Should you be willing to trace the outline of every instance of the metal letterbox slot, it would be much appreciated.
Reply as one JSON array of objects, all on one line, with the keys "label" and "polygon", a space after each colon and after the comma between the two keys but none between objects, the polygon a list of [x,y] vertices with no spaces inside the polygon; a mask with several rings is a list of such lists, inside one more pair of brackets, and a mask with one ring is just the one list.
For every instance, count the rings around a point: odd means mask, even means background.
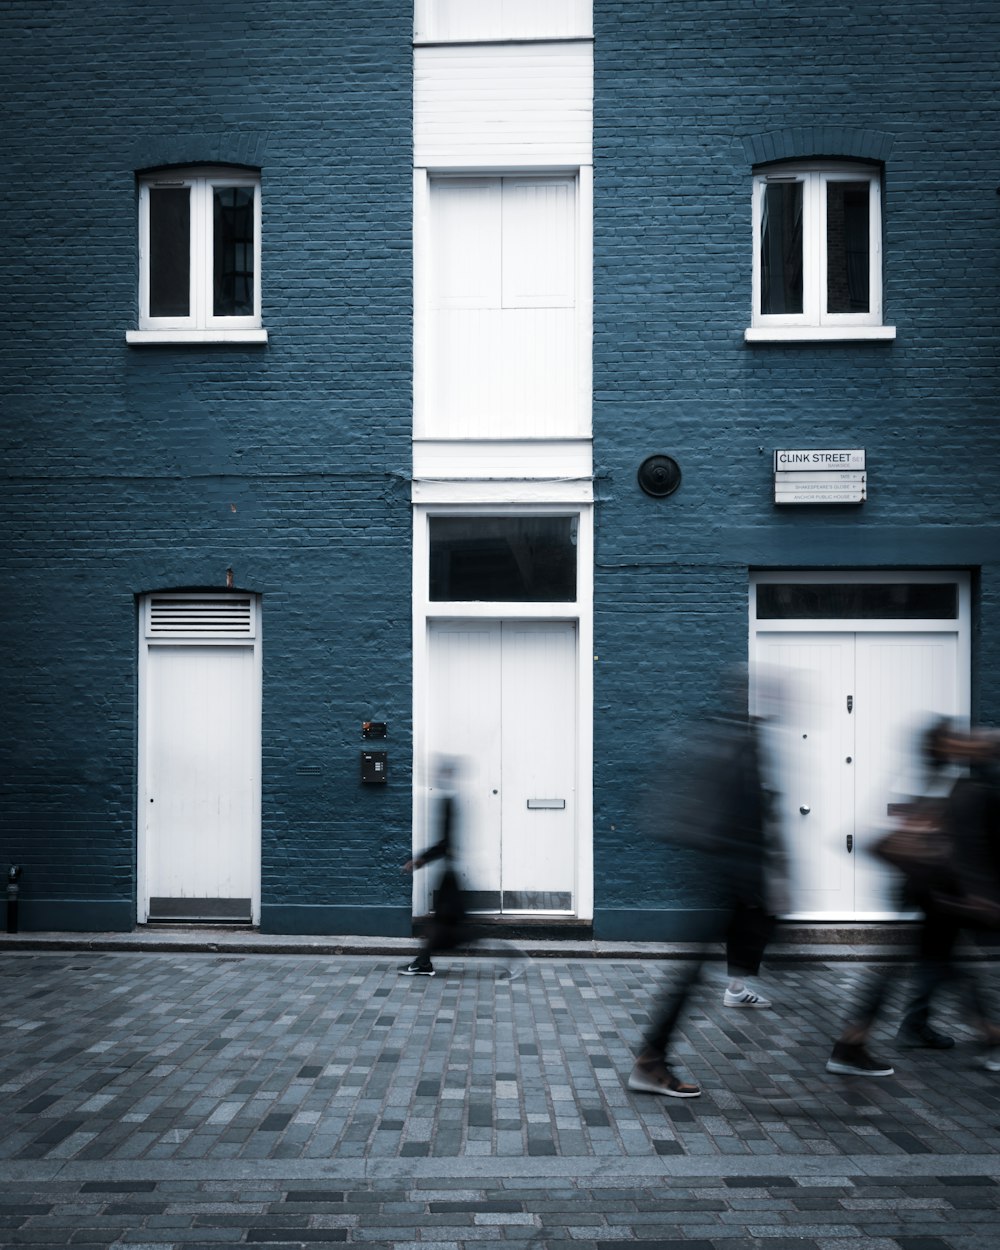
[{"label": "metal letterbox slot", "polygon": [[566,806],[566,800],[557,798],[547,799],[527,799],[527,808],[530,810],[563,810]]}]

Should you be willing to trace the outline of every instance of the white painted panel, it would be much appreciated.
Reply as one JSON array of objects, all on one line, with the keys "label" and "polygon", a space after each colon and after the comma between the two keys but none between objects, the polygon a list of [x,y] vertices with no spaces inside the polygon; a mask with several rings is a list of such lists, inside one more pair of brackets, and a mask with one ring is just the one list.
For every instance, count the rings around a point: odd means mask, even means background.
[{"label": "white painted panel", "polygon": [[580,433],[585,411],[581,398],[580,323],[576,302],[576,180],[572,178],[498,178],[488,179],[431,179],[429,328],[424,337],[428,378],[421,433],[437,438],[514,438],[571,437]]},{"label": "white painted panel", "polygon": [[573,479],[589,483],[593,472],[592,446],[589,439],[565,439],[548,442],[534,438],[520,441],[463,442],[422,440],[415,441],[413,448],[413,479],[454,480],[473,479],[486,481],[508,479]]},{"label": "white painted panel", "polygon": [[432,182],[431,241],[431,258],[433,267],[431,304],[433,309],[499,309],[501,305],[501,198],[502,184],[499,178],[471,179],[437,179]]},{"label": "white painted panel", "polygon": [[578,166],[592,163],[593,55],[589,41],[495,46],[417,47],[414,52],[414,164],[426,168],[509,166],[514,165]]},{"label": "white painted panel", "polygon": [[864,851],[872,834],[885,828],[887,803],[900,798],[900,791],[914,775],[913,738],[934,716],[959,714],[958,635],[902,633],[857,634],[855,691],[857,820],[862,854],[857,861],[856,908],[861,913],[894,910],[898,904],[893,892],[892,874]]},{"label": "white painted panel", "polygon": [[415,0],[414,39],[446,41],[548,38],[583,38],[592,35],[592,0]]},{"label": "white painted panel", "polygon": [[427,799],[433,799],[434,760],[445,755],[460,761],[458,812],[459,816],[457,868],[464,885],[469,889],[500,891],[501,685],[500,625],[496,622],[434,622],[429,633],[428,739],[429,751]]},{"label": "white painted panel", "polygon": [[847,835],[855,836],[854,795],[855,777],[854,764],[854,721],[847,712],[847,696],[854,693],[854,638],[852,634],[769,634],[761,630],[757,635],[757,661],[768,667],[791,671],[796,696],[789,701],[791,722],[784,737],[785,757],[780,763],[782,826],[789,853],[793,912],[814,915],[846,916],[854,912],[854,868],[856,854],[847,850]]},{"label": "white painted panel", "polygon": [[537,178],[528,179],[506,178],[503,183],[503,305],[504,309],[527,308],[574,308],[576,300],[576,275],[577,253],[575,219],[575,180],[568,178],[555,179]]},{"label": "white painted panel", "polygon": [[[506,621],[503,626],[503,852],[502,877],[505,894],[527,892],[544,896],[558,891],[573,897],[575,874],[576,778],[576,633],[574,624]],[[551,802],[552,806],[528,808],[530,802]]]},{"label": "white painted panel", "polygon": [[256,838],[259,825],[259,731],[254,650],[248,646],[168,646],[150,647],[147,659],[143,719],[147,740],[144,802],[146,839],[147,895],[177,898],[253,898],[256,894],[257,849]]}]

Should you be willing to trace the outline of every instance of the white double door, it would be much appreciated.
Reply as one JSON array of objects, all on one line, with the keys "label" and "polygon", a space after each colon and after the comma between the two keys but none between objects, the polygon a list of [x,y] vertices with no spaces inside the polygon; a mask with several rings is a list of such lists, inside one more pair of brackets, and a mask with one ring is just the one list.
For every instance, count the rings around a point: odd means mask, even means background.
[{"label": "white double door", "polygon": [[887,632],[757,632],[756,660],[770,669],[786,670],[790,681],[789,719],[778,736],[778,775],[784,830],[789,855],[792,915],[817,918],[885,918],[897,910],[889,873],[867,852],[875,831],[885,827],[889,802],[912,782],[914,733],[933,714],[956,715],[964,704],[957,635],[949,633]]},{"label": "white double door", "polygon": [[259,676],[252,645],[159,645],[149,647],[145,660],[140,702],[144,768],[140,790],[140,919],[255,920],[259,894],[260,762]]},{"label": "white double door", "polygon": [[459,760],[459,871],[477,909],[486,912],[574,912],[576,891],[577,733],[577,632],[574,622],[473,621],[432,622],[429,629],[429,683],[427,697],[428,809],[434,799],[435,764],[444,756]]}]

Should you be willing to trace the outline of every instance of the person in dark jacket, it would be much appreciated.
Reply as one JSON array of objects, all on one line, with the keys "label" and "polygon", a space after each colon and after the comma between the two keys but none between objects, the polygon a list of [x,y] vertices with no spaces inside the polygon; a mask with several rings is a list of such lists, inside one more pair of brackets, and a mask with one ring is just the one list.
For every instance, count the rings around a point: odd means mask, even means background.
[{"label": "person in dark jacket", "polygon": [[405,976],[435,976],[432,956],[487,939],[488,945],[484,953],[509,960],[505,975],[511,982],[523,975],[526,957],[522,951],[509,942],[470,922],[467,891],[461,884],[458,868],[460,857],[460,804],[457,789],[458,765],[453,759],[445,759],[438,765],[436,791],[433,802],[431,821],[434,840],[426,850],[403,865],[403,871],[411,873],[430,864],[439,863],[442,870],[435,890],[433,912],[426,925],[422,947],[414,959],[398,969]]},{"label": "person in dark jacket", "polygon": [[732,711],[709,722],[708,731],[696,737],[686,761],[655,795],[659,810],[648,815],[660,828],[658,836],[683,848],[702,882],[706,904],[684,936],[700,945],[700,956],[682,964],[679,974],[655,1004],[650,1025],[628,1080],[630,1090],[679,1098],[699,1097],[700,1087],[677,1076],[669,1058],[673,1036],[701,977],[709,943],[725,943],[730,972],[739,968],[756,971],[773,922],[769,869],[778,840],[777,807],[764,761],[763,723],[740,709],[746,706],[745,685],[728,693]]},{"label": "person in dark jacket", "polygon": [[[1000,789],[997,766],[1000,761],[1000,738],[993,731],[961,730],[948,718],[937,718],[924,735],[920,753],[931,777],[918,801],[930,799],[933,807],[915,807],[917,818],[926,811],[935,833],[946,844],[947,858],[929,880],[915,874],[903,887],[907,898],[924,912],[917,939],[915,992],[907,1003],[897,1038],[900,1044],[944,1050],[954,1046],[954,1039],[934,1027],[930,1019],[931,1006],[941,989],[950,982],[958,991],[965,1013],[982,1040],[984,1067],[1000,1072],[1000,1028],[984,982],[967,967],[959,967],[954,952],[962,932],[967,930],[987,941],[1000,925]],[[869,974],[826,1064],[827,1071],[840,1075],[883,1077],[894,1075],[893,1064],[872,1055],[867,1043],[894,979],[886,968]]]},{"label": "person in dark jacket", "polygon": [[399,969],[404,976],[435,976],[432,957],[435,953],[454,949],[469,938],[467,911],[455,864],[457,845],[458,802],[455,788],[456,768],[453,762],[445,761],[439,766],[438,786],[433,819],[436,840],[422,853],[404,864],[403,871],[412,872],[440,860],[442,869],[434,899],[434,910],[426,928],[422,948],[413,960]]},{"label": "person in dark jacket", "polygon": [[[937,882],[937,889],[912,889],[911,896],[924,915],[919,938],[915,990],[906,1007],[896,1039],[905,1046],[950,1049],[955,1040],[932,1025],[930,1012],[940,991],[951,982],[956,988],[967,1013],[988,1047],[983,1061],[990,1070],[1000,1070],[1000,1034],[991,1022],[995,1013],[982,980],[955,960],[955,950],[964,929],[981,941],[990,941],[1000,922],[1000,735],[986,730],[961,731],[947,718],[941,718],[928,729],[923,746],[928,769],[942,773],[951,770],[941,833],[952,845],[950,880]],[[967,775],[954,776],[955,768],[967,768]]]}]

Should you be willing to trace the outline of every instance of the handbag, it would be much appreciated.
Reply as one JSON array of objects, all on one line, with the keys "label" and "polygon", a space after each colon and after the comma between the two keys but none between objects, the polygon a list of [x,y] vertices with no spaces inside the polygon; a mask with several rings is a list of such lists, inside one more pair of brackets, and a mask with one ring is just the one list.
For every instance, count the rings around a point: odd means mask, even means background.
[{"label": "handbag", "polygon": [[1000,929],[1000,901],[985,894],[975,893],[968,886],[968,874],[961,871],[958,849],[948,816],[948,799],[921,798],[907,804],[893,805],[888,812],[896,818],[896,825],[873,844],[871,850],[876,857],[902,872],[912,893],[939,911],[970,927],[991,930]]},{"label": "handbag", "polygon": [[895,825],[872,845],[871,851],[879,859],[902,872],[912,890],[919,894],[928,894],[948,883],[954,875],[952,867],[952,839],[946,831],[944,819],[945,800],[922,798],[905,804],[890,805],[889,814],[895,817]]}]

